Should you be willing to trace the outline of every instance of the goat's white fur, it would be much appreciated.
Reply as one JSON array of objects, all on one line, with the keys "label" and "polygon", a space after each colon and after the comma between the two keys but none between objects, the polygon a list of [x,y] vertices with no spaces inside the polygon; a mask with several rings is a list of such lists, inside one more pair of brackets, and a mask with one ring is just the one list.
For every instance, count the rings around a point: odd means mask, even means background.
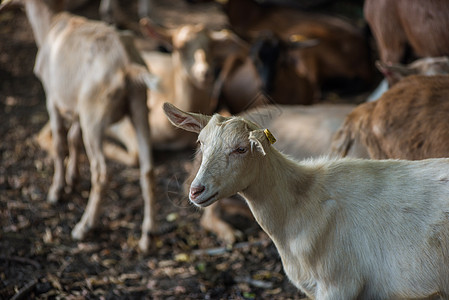
[{"label": "goat's white fur", "polygon": [[54,175],[48,195],[49,202],[55,202],[60,199],[65,185],[64,175],[65,171],[64,158],[64,119],[70,123],[68,138],[69,150],[69,159],[66,176],[67,183],[71,187],[77,176],[77,157],[82,136],[90,164],[92,186],[86,210],[80,221],[72,231],[72,238],[83,239],[90,228],[94,226],[98,218],[101,199],[106,187],[107,178],[105,157],[102,148],[102,139],[106,128],[126,115],[130,116],[135,126],[140,156],[141,183],[144,202],[144,218],[139,246],[142,250],[147,250],[149,245],[148,233],[154,229],[154,197],[153,166],[148,119],[148,109],[146,105],[146,87],[144,83],[151,76],[146,67],[133,62],[127,46],[115,30],[101,22],[92,21],[65,13],[56,14],[41,0],[12,0],[24,5],[39,49],[34,70],[43,83],[47,98],[47,105],[53,139]]},{"label": "goat's white fur", "polygon": [[[286,272],[291,281],[313,299],[401,299],[426,298],[439,293],[445,300],[449,294],[449,159],[431,159],[420,161],[341,159],[324,158],[300,162],[295,162],[272,147],[261,129],[253,123],[238,117],[225,118],[218,115],[212,117],[184,112],[166,103],[164,109],[170,120],[181,128],[199,133],[203,158],[200,169],[191,186],[190,200],[196,205],[202,207],[238,192],[245,197],[257,221],[273,240],[280,254]],[[205,187],[201,192],[194,193],[197,187]],[[252,152],[251,144],[257,145]]]}]

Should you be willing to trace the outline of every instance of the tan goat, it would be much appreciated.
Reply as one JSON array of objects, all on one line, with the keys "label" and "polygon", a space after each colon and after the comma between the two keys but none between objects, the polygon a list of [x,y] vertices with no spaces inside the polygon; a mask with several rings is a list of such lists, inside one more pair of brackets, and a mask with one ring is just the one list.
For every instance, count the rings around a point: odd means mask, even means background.
[{"label": "tan goat", "polygon": [[[92,21],[66,13],[55,14],[42,0],[12,0],[2,6],[2,10],[6,5],[17,4],[24,5],[30,23],[39,49],[36,59],[34,71],[42,82],[46,93],[48,110],[53,139],[54,157],[54,176],[48,195],[48,201],[55,202],[60,199],[67,181],[67,186],[72,187],[78,174],[77,158],[82,137],[90,163],[92,185],[87,207],[80,221],[72,231],[72,238],[82,240],[97,221],[102,198],[106,187],[107,179],[106,163],[102,148],[102,139],[106,128],[126,115],[130,117],[136,130],[140,156],[140,178],[144,202],[144,218],[142,228],[142,236],[139,242],[140,249],[147,250],[149,245],[148,234],[155,229],[153,166],[146,100],[146,86],[144,81],[152,81],[152,76],[145,66],[135,63],[127,51],[132,45],[125,46],[115,30],[101,22]],[[64,122],[70,122],[68,137],[69,159],[65,178],[64,149],[65,135]]]},{"label": "tan goat", "polygon": [[[211,99],[213,84],[213,75],[216,59],[228,53],[238,46],[238,41],[229,33],[225,31],[216,31],[210,30],[203,25],[183,25],[175,29],[166,29],[151,23],[147,19],[143,25],[148,34],[171,45],[173,52],[169,54],[153,51],[141,53],[152,72],[160,78],[159,90],[149,89],[148,96],[149,120],[152,140],[154,149],[175,150],[190,147],[194,147],[196,139],[194,135],[187,134],[177,129],[166,119],[162,109],[163,103],[168,101],[173,103],[185,110],[204,113],[211,113],[216,109],[217,103]],[[123,121],[114,125],[108,130],[108,134],[125,146],[125,150],[109,145],[105,148],[107,156],[129,164],[137,163],[138,151],[134,130],[128,118]]]},{"label": "tan goat", "polygon": [[351,149],[354,143],[366,148],[371,158],[376,159],[394,158],[403,159],[420,159],[436,157],[449,157],[449,75],[430,76],[414,75],[404,78],[391,88],[377,101],[361,104],[348,115],[344,123],[335,136],[332,144],[333,152],[341,156],[346,156]]},{"label": "tan goat", "polygon": [[226,118],[219,115],[209,116],[184,112],[167,103],[163,107],[170,120],[179,127],[199,134],[198,138],[203,156],[202,163],[197,175],[190,188],[190,199],[197,207],[205,207],[221,199],[239,192],[246,200],[257,221],[274,242],[280,254],[285,271],[291,281],[312,299],[413,299],[430,297],[437,294],[446,300],[449,296],[449,196],[449,159],[432,159],[420,161],[340,159],[322,159],[296,162],[276,150],[270,145],[274,142],[270,133],[251,122],[239,117]]},{"label": "tan goat", "polygon": [[[203,25],[183,25],[174,29],[169,29],[153,24],[148,18],[142,21],[143,30],[149,35],[161,41],[170,46],[173,50],[171,54],[154,51],[146,51],[140,54],[151,71],[159,78],[158,89],[149,89],[147,104],[149,111],[149,120],[152,145],[155,149],[174,150],[195,146],[196,136],[187,134],[175,128],[165,117],[162,108],[162,104],[167,101],[172,102],[185,110],[206,113],[212,113],[218,104],[210,99],[213,85],[213,73],[216,59],[224,56],[238,46],[238,42],[228,31],[216,31],[210,30]],[[136,165],[138,161],[138,145],[135,131],[129,118],[125,118],[107,129],[107,135],[120,143],[123,147],[117,145],[113,143],[105,143],[104,151],[107,157],[129,165]],[[48,125],[41,130],[38,136],[37,141],[42,148],[48,151],[51,144],[51,133]]]}]

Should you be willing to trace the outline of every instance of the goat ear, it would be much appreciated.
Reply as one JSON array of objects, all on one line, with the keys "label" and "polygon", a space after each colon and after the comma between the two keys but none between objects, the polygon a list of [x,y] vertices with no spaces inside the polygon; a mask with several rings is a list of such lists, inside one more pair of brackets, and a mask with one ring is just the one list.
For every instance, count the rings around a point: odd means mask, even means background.
[{"label": "goat ear", "polygon": [[240,55],[249,51],[250,45],[235,34],[230,31],[225,29],[218,31],[210,31],[209,34],[210,37],[213,42],[211,48],[214,57],[225,60],[227,57]]},{"label": "goat ear", "polygon": [[402,79],[402,78],[413,74],[414,72],[411,68],[398,64],[388,64],[380,61],[376,61],[375,64],[378,70],[383,74],[390,84],[390,86],[395,83]]},{"label": "goat ear", "polygon": [[168,118],[171,123],[175,126],[184,129],[184,130],[198,133],[206,126],[210,119],[210,117],[205,115],[193,113],[185,112],[177,108],[173,105],[167,102],[163,106],[164,111]]},{"label": "goat ear", "polygon": [[7,10],[8,8],[11,9],[17,6],[23,5],[24,4],[20,2],[22,1],[5,0],[3,0],[0,5],[0,11]]},{"label": "goat ear", "polygon": [[316,46],[320,43],[320,39],[311,39],[306,37],[306,36],[294,34],[289,37],[288,47],[291,49],[302,49]]},{"label": "goat ear", "polygon": [[269,143],[266,135],[263,129],[260,129],[256,130],[250,131],[249,138],[251,144],[251,148],[256,150],[260,152],[262,155],[266,155],[266,147],[269,147]]},{"label": "goat ear", "polygon": [[145,17],[140,20],[140,27],[143,35],[151,37],[156,39],[160,42],[166,47],[171,51],[173,47],[172,43],[172,39],[174,31],[173,29],[169,29],[157,24],[153,21],[147,17]]}]

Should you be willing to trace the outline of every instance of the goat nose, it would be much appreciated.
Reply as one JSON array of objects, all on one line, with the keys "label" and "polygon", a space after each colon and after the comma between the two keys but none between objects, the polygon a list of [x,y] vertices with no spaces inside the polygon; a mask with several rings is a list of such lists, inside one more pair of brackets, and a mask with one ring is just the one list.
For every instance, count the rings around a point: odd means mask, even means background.
[{"label": "goat nose", "polygon": [[195,199],[205,190],[205,186],[201,185],[197,186],[191,186],[190,191],[190,197],[191,199]]}]

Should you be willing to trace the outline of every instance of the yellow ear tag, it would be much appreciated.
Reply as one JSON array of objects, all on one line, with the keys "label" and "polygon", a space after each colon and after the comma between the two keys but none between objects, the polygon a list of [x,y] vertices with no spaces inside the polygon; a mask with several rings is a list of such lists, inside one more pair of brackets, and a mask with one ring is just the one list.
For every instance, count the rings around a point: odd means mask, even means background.
[{"label": "yellow ear tag", "polygon": [[276,139],[268,129],[266,129],[264,130],[264,134],[265,134],[267,138],[270,143],[270,144],[274,144],[276,141]]},{"label": "yellow ear tag", "polygon": [[307,40],[309,39],[305,36],[300,34],[294,34],[290,36],[289,39],[290,42],[302,42]]}]

